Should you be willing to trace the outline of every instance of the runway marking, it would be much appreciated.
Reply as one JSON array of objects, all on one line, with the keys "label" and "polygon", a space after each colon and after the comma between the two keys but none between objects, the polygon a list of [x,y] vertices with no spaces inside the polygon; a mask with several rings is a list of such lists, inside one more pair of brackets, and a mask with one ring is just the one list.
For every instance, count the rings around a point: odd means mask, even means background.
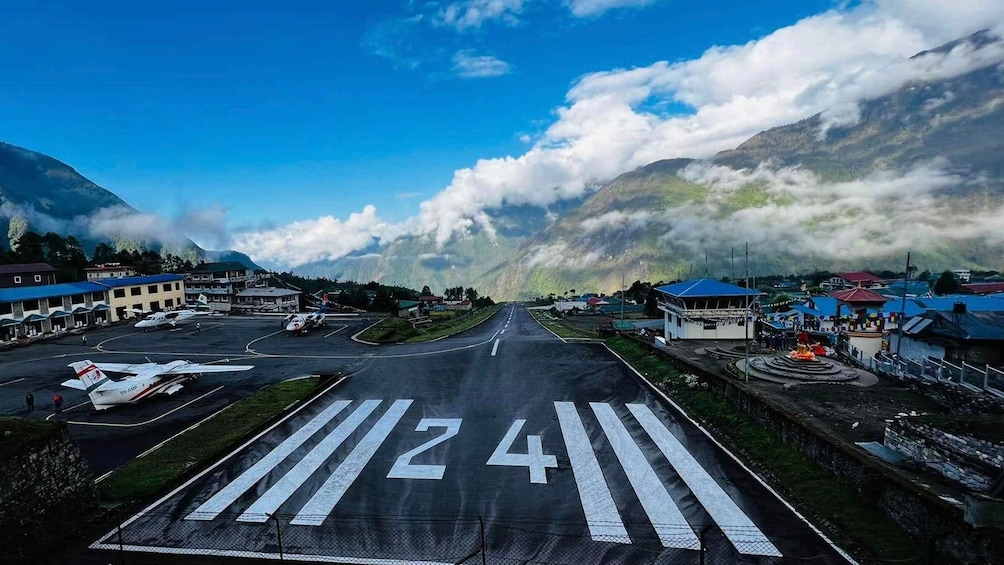
[{"label": "runway marking", "polygon": [[224,388],[224,384],[188,402],[152,419],[142,422],[128,424],[118,423],[105,423],[95,422],[73,421],[67,421],[67,424],[100,427],[116,427],[127,428],[143,426],[157,421],[194,403]]},{"label": "runway marking", "polygon": [[525,424],[526,419],[517,419],[513,423],[488,460],[486,465],[523,467],[528,467],[530,484],[547,484],[546,468],[558,468],[556,456],[550,454],[544,455],[542,448],[542,443],[540,435],[527,435],[527,453],[510,453],[509,451]]},{"label": "runway marking", "polygon": [[496,339],[493,346],[491,353],[492,357],[496,356],[500,340]]},{"label": "runway marking", "polygon": [[572,469],[581,504],[583,508],[591,537],[595,541],[622,543],[632,543],[623,524],[584,427],[573,402],[553,402]]},{"label": "runway marking", "polygon": [[610,405],[603,403],[589,403],[611,445],[644,510],[664,547],[691,549],[700,549],[700,543],[697,537],[644,455]]},{"label": "runway marking", "polygon": [[349,327],[348,325],[341,325],[341,326],[334,330],[323,336],[325,338],[329,337]]},{"label": "runway marking", "polygon": [[308,501],[290,522],[291,525],[309,525],[318,526],[325,520],[389,434],[414,401],[410,399],[396,400],[388,410],[327,479],[321,487]]},{"label": "runway marking", "polygon": [[[59,413],[65,413],[75,409],[92,403],[89,399],[76,405],[72,406],[60,411]],[[58,413],[53,412],[44,419],[48,421]]]},{"label": "runway marking", "polygon": [[740,553],[781,557],[781,553],[748,517],[681,443],[644,404],[627,404],[627,408],[641,425],[711,517],[721,528],[723,532]]},{"label": "runway marking", "polygon": [[434,465],[412,464],[411,460],[416,456],[457,435],[462,424],[462,418],[448,419],[423,418],[418,424],[415,431],[422,432],[428,431],[432,427],[442,427],[447,429],[444,433],[435,437],[398,457],[388,474],[386,478],[409,479],[432,479],[441,480],[445,473],[446,465]]},{"label": "runway marking", "polygon": [[271,487],[238,517],[236,521],[264,523],[296,490],[302,486],[317,469],[321,467],[330,456],[363,422],[382,402],[382,400],[365,400],[351,415],[340,423],[337,427],[309,452],[275,484]]},{"label": "runway marking", "polygon": [[0,386],[4,386],[15,383],[25,380],[24,376],[21,378],[15,379],[13,380],[0,383]]},{"label": "runway marking", "polygon": [[348,399],[334,402],[274,448],[267,454],[187,516],[185,520],[212,520],[273,470],[319,430],[326,425],[350,404]]},{"label": "runway marking", "polygon": [[245,352],[257,353],[256,351],[251,349],[251,345],[257,342],[268,338],[284,332],[286,329],[280,329],[280,330],[273,332],[255,339],[251,341],[246,344]]},{"label": "runway marking", "polygon": [[113,474],[117,469],[113,469],[100,476],[94,480],[94,483],[97,484]]}]

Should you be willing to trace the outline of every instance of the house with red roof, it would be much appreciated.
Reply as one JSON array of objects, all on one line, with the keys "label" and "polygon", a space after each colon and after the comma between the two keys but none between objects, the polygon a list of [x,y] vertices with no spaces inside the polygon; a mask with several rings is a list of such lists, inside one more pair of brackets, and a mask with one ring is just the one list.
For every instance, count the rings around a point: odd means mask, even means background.
[{"label": "house with red roof", "polygon": [[820,283],[821,288],[828,291],[857,288],[874,289],[879,288],[883,288],[888,285],[886,281],[872,274],[865,271],[857,271],[855,272],[849,272],[837,273],[832,277]]}]

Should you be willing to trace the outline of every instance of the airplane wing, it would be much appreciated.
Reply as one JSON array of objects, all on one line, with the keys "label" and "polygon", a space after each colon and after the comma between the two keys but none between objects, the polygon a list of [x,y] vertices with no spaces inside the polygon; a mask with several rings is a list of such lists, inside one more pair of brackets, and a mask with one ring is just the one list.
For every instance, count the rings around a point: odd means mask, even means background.
[{"label": "airplane wing", "polygon": [[138,315],[146,315],[152,313],[151,311],[145,311],[141,309],[131,308],[127,308],[126,311],[131,312]]},{"label": "airplane wing", "polygon": [[[147,373],[152,369],[156,369],[159,365],[151,363],[132,364],[114,363],[108,363],[101,362],[93,364],[103,371],[110,372],[137,375],[143,373]],[[156,371],[152,374],[158,374]]]},{"label": "airplane wing", "polygon": [[176,375],[180,374],[201,373],[218,373],[236,371],[246,371],[254,368],[254,366],[242,365],[210,365],[191,363],[175,367],[170,370],[159,374],[172,374]]}]

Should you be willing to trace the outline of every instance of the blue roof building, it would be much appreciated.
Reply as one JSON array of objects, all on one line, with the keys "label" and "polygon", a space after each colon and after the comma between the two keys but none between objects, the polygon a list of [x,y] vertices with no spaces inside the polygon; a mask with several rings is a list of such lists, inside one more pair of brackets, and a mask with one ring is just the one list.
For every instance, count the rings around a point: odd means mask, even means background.
[{"label": "blue roof building", "polygon": [[751,308],[763,293],[711,279],[698,279],[659,287],[655,289],[659,294],[659,307],[664,313],[664,328],[666,339],[743,339],[753,331],[749,326]]}]

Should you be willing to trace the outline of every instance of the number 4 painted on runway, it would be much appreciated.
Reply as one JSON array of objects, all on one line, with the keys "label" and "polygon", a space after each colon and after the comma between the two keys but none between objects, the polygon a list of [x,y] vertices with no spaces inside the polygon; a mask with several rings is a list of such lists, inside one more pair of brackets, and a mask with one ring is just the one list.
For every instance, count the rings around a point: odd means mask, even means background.
[{"label": "number 4 painted on runway", "polygon": [[510,449],[521,431],[526,421],[525,419],[517,419],[512,425],[489,459],[486,464],[498,466],[526,466],[529,470],[530,482],[536,484],[546,484],[546,468],[557,468],[557,461],[555,455],[543,455],[542,450],[542,443],[540,435],[527,435],[527,454],[509,453]]}]

